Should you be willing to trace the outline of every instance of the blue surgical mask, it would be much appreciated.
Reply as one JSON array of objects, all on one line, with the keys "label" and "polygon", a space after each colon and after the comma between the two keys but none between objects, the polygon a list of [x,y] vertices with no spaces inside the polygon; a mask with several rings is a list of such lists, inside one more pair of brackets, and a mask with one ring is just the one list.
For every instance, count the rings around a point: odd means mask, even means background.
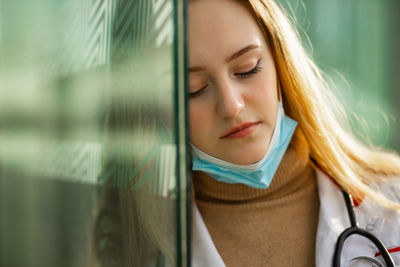
[{"label": "blue surgical mask", "polygon": [[207,173],[218,181],[233,184],[244,184],[250,187],[263,189],[268,188],[283,157],[291,140],[293,134],[298,123],[286,116],[283,109],[282,102],[279,101],[277,118],[269,147],[262,159],[256,163],[248,165],[238,165],[214,157],[204,152],[192,145],[193,163],[192,169],[195,171],[201,171]]}]

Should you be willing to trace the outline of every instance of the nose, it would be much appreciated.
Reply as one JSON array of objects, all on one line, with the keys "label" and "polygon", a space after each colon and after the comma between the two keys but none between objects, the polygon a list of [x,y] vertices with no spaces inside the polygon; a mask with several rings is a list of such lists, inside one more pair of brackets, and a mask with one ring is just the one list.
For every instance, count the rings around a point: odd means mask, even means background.
[{"label": "nose", "polygon": [[233,118],[237,116],[243,110],[245,106],[243,97],[242,93],[238,87],[233,84],[226,81],[218,85],[217,96],[217,113],[220,117],[225,118]]}]

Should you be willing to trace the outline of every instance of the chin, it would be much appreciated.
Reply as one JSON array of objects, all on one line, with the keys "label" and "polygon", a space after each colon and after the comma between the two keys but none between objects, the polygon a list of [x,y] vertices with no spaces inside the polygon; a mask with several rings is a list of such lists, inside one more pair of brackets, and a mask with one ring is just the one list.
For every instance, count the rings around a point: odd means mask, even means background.
[{"label": "chin", "polygon": [[243,165],[248,165],[256,163],[262,159],[265,154],[266,153],[256,153],[252,152],[251,154],[249,153],[240,153],[240,155],[233,155],[229,158],[231,159],[223,159],[226,161],[230,162],[234,164]]},{"label": "chin", "polygon": [[244,162],[239,164],[243,165],[247,165],[256,163],[262,159],[267,152],[268,148],[268,147],[265,149],[260,149],[260,147],[266,146],[265,144],[261,144],[259,145],[258,145],[254,148],[249,148],[247,152],[243,152],[243,151],[237,155],[236,159],[239,161]]}]

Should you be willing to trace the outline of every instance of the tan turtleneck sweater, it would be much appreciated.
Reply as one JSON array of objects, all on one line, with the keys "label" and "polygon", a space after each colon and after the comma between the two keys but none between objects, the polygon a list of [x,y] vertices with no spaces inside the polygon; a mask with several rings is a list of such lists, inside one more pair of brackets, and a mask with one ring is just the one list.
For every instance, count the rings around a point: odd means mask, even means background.
[{"label": "tan turtleneck sweater", "polygon": [[268,189],[255,189],[239,184],[228,184],[219,182],[202,172],[196,172],[193,181],[196,202],[206,225],[216,247],[227,267],[244,266],[308,266],[315,266],[315,241],[319,209],[319,202],[315,174],[308,161],[308,148],[303,137],[297,130],[295,135]]}]

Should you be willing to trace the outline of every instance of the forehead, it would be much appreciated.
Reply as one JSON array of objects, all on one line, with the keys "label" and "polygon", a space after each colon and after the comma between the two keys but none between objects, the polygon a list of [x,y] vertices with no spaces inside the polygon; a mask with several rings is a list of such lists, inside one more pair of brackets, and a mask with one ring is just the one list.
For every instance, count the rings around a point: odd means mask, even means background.
[{"label": "forehead", "polygon": [[189,2],[188,12],[189,28],[188,26],[189,50],[190,61],[200,63],[208,59],[212,58],[216,60],[220,58],[225,57],[250,44],[256,44],[262,46],[266,46],[264,36],[256,20],[247,5],[246,1],[238,0],[195,0]]}]

